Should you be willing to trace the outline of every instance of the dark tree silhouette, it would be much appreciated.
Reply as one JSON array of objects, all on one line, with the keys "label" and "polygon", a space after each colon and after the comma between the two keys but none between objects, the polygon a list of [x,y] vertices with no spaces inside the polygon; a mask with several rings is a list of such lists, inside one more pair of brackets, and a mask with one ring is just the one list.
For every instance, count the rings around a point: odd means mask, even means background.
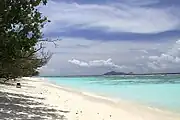
[{"label": "dark tree silhouette", "polygon": [[[6,80],[19,77],[25,76],[29,76],[38,75],[38,73],[37,68],[42,66],[46,64],[52,55],[44,52],[43,51],[44,46],[43,48],[42,42],[44,42],[48,40],[43,40],[43,35],[41,31],[41,30],[44,26],[46,23],[51,22],[39,11],[38,10],[38,6],[41,5],[46,5],[47,1],[48,0],[0,0],[0,78],[6,78]],[[39,44],[39,47],[36,46]]]}]

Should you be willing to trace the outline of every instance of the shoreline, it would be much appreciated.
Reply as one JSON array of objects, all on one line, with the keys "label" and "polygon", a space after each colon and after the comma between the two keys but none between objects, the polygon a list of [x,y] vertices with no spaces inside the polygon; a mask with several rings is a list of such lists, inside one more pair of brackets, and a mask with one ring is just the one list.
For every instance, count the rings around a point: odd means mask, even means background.
[{"label": "shoreline", "polygon": [[[112,105],[116,107],[121,107],[122,103],[124,105],[132,105],[132,106],[140,108],[151,111],[156,111],[162,113],[176,115],[180,115],[178,112],[171,111],[167,109],[159,108],[154,106],[150,106],[146,104],[139,103],[132,101],[116,98],[110,97],[104,94],[98,94],[91,92],[84,91],[86,92],[73,88],[71,88],[67,86],[63,86],[51,81],[45,78],[42,79],[47,82],[52,86],[65,91],[77,94],[77,95],[84,96],[84,97],[95,101],[95,102],[99,101],[97,102],[104,102],[106,104]],[[180,120],[180,118],[178,119]]]},{"label": "shoreline", "polygon": [[168,109],[164,107],[160,107],[162,108],[153,105],[149,105],[144,103],[139,102],[135,102],[133,101],[120,98],[116,98],[111,96],[106,95],[108,94],[96,93],[88,91],[85,91],[74,88],[68,87],[70,86],[60,85],[58,84],[49,80],[46,78],[39,78],[47,82],[52,86],[58,88],[62,90],[64,90],[68,92],[76,93],[76,94],[91,98],[92,97],[96,99],[98,99],[109,102],[110,103],[116,104],[117,105],[118,103],[122,103],[122,102],[126,104],[131,104],[136,106],[147,107],[149,109],[153,109],[158,111],[162,111],[168,113],[178,114],[180,115],[179,111],[180,113],[180,111],[172,110]]},{"label": "shoreline", "polygon": [[[30,98],[35,97],[42,98],[44,99],[38,99],[36,98],[33,100],[44,105],[44,108],[55,109],[57,114],[53,116],[62,116],[66,119],[64,120],[117,120],[121,119],[128,120],[180,120],[180,115],[178,114],[168,112],[159,110],[145,106],[132,103],[127,101],[121,100],[117,100],[117,101],[107,97],[100,96],[98,95],[85,92],[77,91],[70,88],[60,86],[52,83],[47,80],[40,78],[22,78],[23,80],[21,82],[23,87],[19,89],[14,86],[8,87],[10,86],[3,86],[0,90],[1,93],[2,89],[3,88],[9,88],[3,91],[8,93],[20,95],[27,96]],[[58,118],[48,116],[50,120],[51,119],[55,119],[60,120],[62,119]],[[33,113],[32,116],[34,115],[39,116],[35,114],[37,113]],[[0,119],[1,117],[1,111],[0,113]],[[30,114],[32,113],[27,113]],[[49,114],[51,113],[46,113]]]},{"label": "shoreline", "polygon": [[[78,95],[86,97],[90,99],[99,101],[112,104],[117,106],[120,103],[126,104],[130,105],[129,104],[139,107],[144,107],[146,110],[146,108],[151,109],[158,111],[164,112],[165,113],[174,114],[178,114],[180,115],[179,113],[172,111],[168,109],[159,108],[155,106],[151,106],[146,104],[143,104],[139,102],[136,102],[132,101],[119,98],[114,98],[104,94],[101,94],[97,93],[97,94],[93,92],[85,91],[80,90],[66,86],[60,85],[45,78],[40,78],[48,83],[49,83],[50,86],[58,88],[58,89],[73,93],[77,94]],[[39,79],[39,78],[35,78],[35,79]]]}]

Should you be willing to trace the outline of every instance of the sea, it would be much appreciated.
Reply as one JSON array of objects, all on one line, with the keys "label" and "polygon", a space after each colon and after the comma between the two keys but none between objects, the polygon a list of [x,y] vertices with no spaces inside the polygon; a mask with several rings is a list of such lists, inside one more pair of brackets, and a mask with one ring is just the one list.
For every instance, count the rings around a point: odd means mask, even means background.
[{"label": "sea", "polygon": [[81,91],[83,91],[93,93],[99,95],[104,95],[104,96],[116,99],[125,100],[142,104],[161,109],[165,109],[180,113],[180,75],[142,75],[144,76],[136,75],[128,75],[126,76],[102,76],[80,77],[45,77],[45,79],[58,85],[67,87]]}]

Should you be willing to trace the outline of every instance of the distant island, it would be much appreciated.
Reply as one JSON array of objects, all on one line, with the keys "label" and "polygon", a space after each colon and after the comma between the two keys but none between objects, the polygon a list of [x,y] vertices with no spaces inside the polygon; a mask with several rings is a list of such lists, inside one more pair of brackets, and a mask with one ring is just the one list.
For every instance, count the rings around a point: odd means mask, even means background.
[{"label": "distant island", "polygon": [[[129,73],[121,72],[110,71],[110,72],[105,73],[102,75],[129,75]],[[131,74],[133,74],[132,72]]]},{"label": "distant island", "polygon": [[140,74],[136,73],[130,72],[129,73],[121,72],[110,71],[110,72],[105,73],[102,75],[162,75],[175,74],[180,74],[180,73],[138,73]]}]

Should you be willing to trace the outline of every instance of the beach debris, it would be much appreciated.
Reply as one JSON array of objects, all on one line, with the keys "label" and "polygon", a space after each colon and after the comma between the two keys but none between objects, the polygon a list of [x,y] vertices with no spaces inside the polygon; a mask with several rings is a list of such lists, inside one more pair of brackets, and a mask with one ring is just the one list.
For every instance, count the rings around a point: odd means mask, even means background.
[{"label": "beach debris", "polygon": [[16,88],[21,88],[21,84],[19,83],[17,83],[16,86]]},{"label": "beach debris", "polygon": [[112,116],[111,114],[110,117]]}]

